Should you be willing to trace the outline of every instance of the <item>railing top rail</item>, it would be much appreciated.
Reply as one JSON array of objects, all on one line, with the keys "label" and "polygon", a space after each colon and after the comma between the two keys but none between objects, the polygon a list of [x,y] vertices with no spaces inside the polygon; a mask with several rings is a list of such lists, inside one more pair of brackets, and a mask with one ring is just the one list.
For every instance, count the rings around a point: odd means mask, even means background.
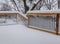
[{"label": "railing top rail", "polygon": [[45,11],[42,10],[40,11],[28,11],[27,14],[30,13],[60,13],[60,10],[43,10]]},{"label": "railing top rail", "polygon": [[20,13],[17,11],[0,11],[0,13]]},{"label": "railing top rail", "polygon": [[4,14],[10,14],[11,13],[18,14],[24,18],[25,19],[27,19],[26,15],[21,14],[19,11],[0,11],[0,15],[1,13]]}]

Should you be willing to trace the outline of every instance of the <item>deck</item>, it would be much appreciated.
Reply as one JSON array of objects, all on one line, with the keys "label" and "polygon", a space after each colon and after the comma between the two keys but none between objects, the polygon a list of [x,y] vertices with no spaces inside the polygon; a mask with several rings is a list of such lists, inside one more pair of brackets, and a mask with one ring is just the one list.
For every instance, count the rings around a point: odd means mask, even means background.
[{"label": "deck", "polygon": [[25,27],[27,26],[21,25],[10,25],[6,26],[0,26],[0,44],[50,44],[48,43],[53,44],[60,44],[60,36],[59,36],[52,34],[41,31],[33,30],[29,28]]},{"label": "deck", "polygon": [[[3,26],[0,26],[0,44],[49,44],[50,43],[50,44],[60,44],[60,36],[59,35],[50,34],[51,33],[43,32],[43,31],[38,31],[38,30],[35,30],[27,27],[27,25],[24,24],[28,22],[25,22],[26,19],[23,17],[22,18],[25,19],[23,23],[22,19],[20,19],[20,17],[18,18],[19,19],[19,24],[15,24],[15,25],[3,25]],[[50,20],[47,19],[45,21],[44,18],[42,19],[41,18],[39,19],[39,17],[36,20],[38,19],[39,20],[41,19],[41,22],[40,23],[42,23],[45,22],[47,20],[50,21]],[[13,20],[15,20],[13,18],[9,20],[9,19],[7,19],[10,22],[12,21],[14,23]],[[50,23],[45,26],[52,25]],[[32,20],[33,23],[35,20]],[[42,22],[42,21],[44,21]],[[42,26],[42,24],[41,25]],[[9,13],[10,14],[10,13]],[[33,17],[34,18],[34,17]],[[59,20],[60,21],[60,20]],[[25,22],[25,23],[24,23]],[[45,23],[44,23],[45,24]],[[32,24],[33,25],[33,24]],[[54,31],[54,30],[53,31]]]}]

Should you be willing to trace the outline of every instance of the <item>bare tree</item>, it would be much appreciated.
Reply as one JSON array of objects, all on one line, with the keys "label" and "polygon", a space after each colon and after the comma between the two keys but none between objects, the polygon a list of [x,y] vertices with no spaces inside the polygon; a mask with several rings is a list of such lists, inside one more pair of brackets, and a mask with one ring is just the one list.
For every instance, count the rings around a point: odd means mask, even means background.
[{"label": "bare tree", "polygon": [[[27,5],[26,2],[28,0],[23,0],[24,3],[25,13],[30,9]],[[34,8],[37,7],[38,4],[41,3],[42,0],[40,0],[35,4],[34,5],[31,9],[32,10],[36,9]],[[31,4],[33,0],[29,0],[30,2]],[[38,7],[41,8],[41,6]]]},{"label": "bare tree", "polygon": [[11,0],[16,7],[19,12],[19,9],[15,1],[16,0]]},{"label": "bare tree", "polygon": [[24,3],[25,13],[29,10],[29,8],[26,3],[26,0],[23,0]]},{"label": "bare tree", "polygon": [[33,9],[43,0],[39,0],[36,4],[35,3],[31,10],[35,10]]},{"label": "bare tree", "polygon": [[2,3],[1,11],[10,11],[11,10],[11,6],[7,5],[9,4]]}]

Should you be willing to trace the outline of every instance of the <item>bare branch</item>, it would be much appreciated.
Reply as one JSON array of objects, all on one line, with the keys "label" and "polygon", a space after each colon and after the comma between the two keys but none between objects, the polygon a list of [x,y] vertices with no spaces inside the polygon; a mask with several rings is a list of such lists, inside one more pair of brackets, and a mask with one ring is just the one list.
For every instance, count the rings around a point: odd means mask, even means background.
[{"label": "bare branch", "polygon": [[25,9],[25,14],[29,9],[29,8],[26,4],[26,0],[23,0]]},{"label": "bare branch", "polygon": [[39,0],[32,8],[31,10],[35,10],[33,9],[39,4],[37,3],[41,3],[39,2],[43,0]]}]

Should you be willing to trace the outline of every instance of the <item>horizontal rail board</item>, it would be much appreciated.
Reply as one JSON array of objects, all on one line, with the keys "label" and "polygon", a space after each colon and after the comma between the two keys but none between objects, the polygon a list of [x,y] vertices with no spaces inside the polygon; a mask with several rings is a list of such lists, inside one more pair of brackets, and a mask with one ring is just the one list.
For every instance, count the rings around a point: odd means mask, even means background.
[{"label": "horizontal rail board", "polygon": [[42,10],[44,11],[40,10],[42,11],[34,10],[33,11],[29,11],[26,13],[60,13],[60,10]]},{"label": "horizontal rail board", "polygon": [[[56,32],[53,32],[49,30],[45,30],[42,28],[40,28],[29,25],[28,27],[34,29],[42,31],[50,33],[56,34]],[[43,29],[44,30],[42,30],[42,29]]]},{"label": "horizontal rail board", "polygon": [[23,15],[18,11],[0,11],[0,15],[8,15],[15,14],[19,14],[23,19],[27,20],[28,18],[24,15]]},{"label": "horizontal rail board", "polygon": [[30,13],[26,16],[56,16],[58,14],[52,13]]}]

